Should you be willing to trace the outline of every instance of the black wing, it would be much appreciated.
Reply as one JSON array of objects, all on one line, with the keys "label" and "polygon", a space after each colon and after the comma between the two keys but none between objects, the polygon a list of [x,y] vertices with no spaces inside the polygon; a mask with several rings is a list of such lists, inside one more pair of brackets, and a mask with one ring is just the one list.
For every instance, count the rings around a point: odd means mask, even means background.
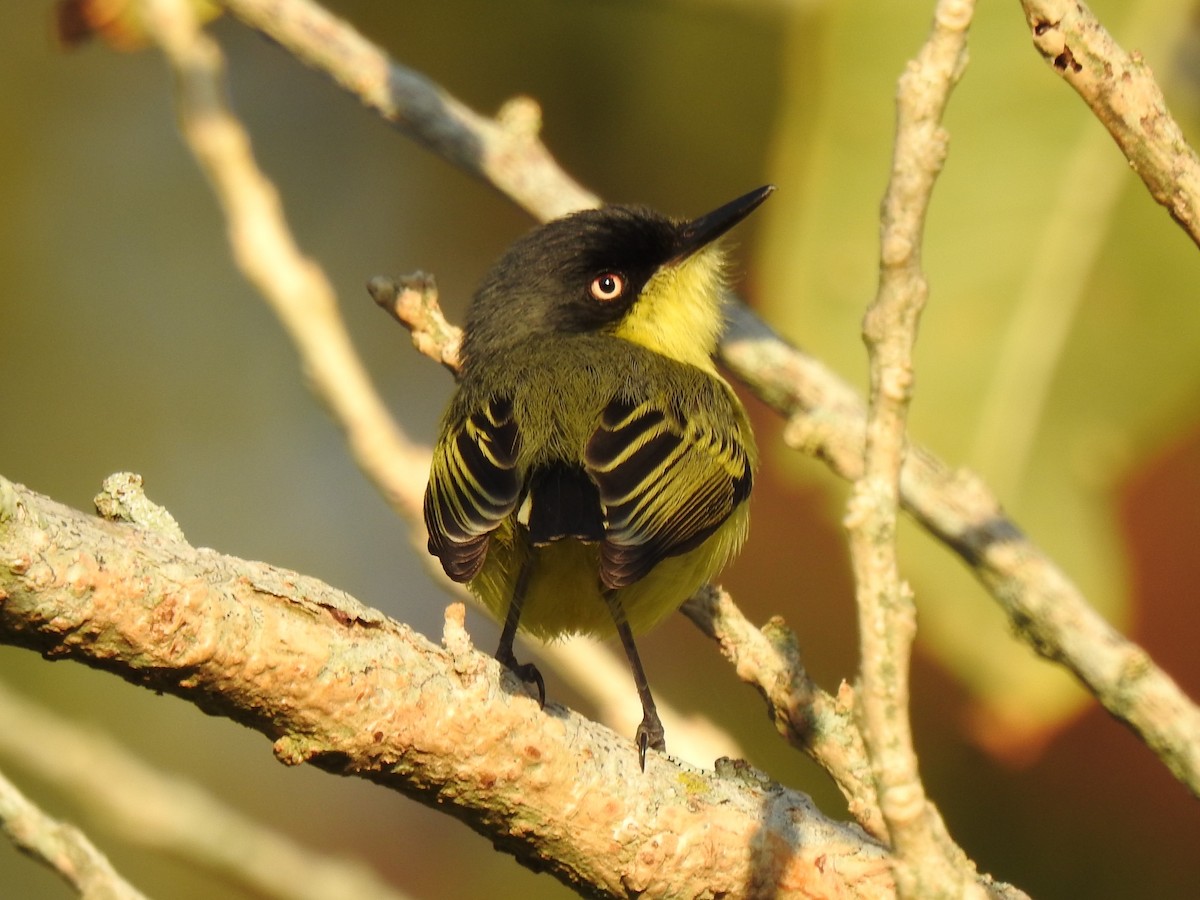
[{"label": "black wing", "polygon": [[603,513],[596,485],[580,464],[560,461],[542,466],[530,473],[527,495],[528,517],[524,517],[525,509],[519,515],[528,529],[530,542],[535,546],[543,546],[563,538],[574,538],[587,543],[601,542],[605,537]]},{"label": "black wing", "polygon": [[484,408],[447,427],[436,447],[424,500],[424,516],[429,535],[428,548],[430,553],[438,557],[447,575],[456,582],[467,582],[476,575],[485,560],[491,532],[516,508],[521,486],[516,464],[520,438],[511,402],[508,398],[492,398]]},{"label": "black wing", "polygon": [[692,550],[710,536],[748,495],[752,484],[751,464],[736,425],[703,414],[683,423],[650,400],[637,404],[619,399],[610,402],[586,447],[585,468],[598,487],[606,524],[606,536],[601,548],[601,580],[607,588],[625,587],[644,577],[660,560]]}]

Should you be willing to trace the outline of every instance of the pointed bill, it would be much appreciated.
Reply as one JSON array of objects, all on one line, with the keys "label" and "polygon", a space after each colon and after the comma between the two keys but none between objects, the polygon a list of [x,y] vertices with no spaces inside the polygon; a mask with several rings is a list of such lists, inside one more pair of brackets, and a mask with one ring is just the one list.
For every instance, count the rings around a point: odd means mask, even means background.
[{"label": "pointed bill", "polygon": [[677,262],[686,258],[723,235],[753,212],[775,189],[775,185],[765,185],[687,223],[679,233],[678,252],[672,261]]}]

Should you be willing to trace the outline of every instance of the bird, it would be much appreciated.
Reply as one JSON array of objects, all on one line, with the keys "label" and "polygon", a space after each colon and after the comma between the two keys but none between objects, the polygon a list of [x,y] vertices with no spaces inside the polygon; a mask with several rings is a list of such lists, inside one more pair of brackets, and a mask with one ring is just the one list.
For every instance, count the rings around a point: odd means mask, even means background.
[{"label": "bird", "polygon": [[490,268],[471,299],[461,346],[459,379],[441,423],[423,503],[429,550],[452,580],[463,584],[503,624],[496,659],[545,699],[545,682],[533,663],[519,664],[512,646],[518,630],[545,641],[572,634],[620,638],[644,712],[634,738],[643,772],[648,749],[666,752],[665,735],[634,640],[716,576],[745,542],[757,451],[746,410],[712,361],[724,323],[726,255],[718,239],[755,210],[775,189],[767,184],[694,219],[671,218],[645,206],[614,205],[575,212],[537,227],[515,241]]}]

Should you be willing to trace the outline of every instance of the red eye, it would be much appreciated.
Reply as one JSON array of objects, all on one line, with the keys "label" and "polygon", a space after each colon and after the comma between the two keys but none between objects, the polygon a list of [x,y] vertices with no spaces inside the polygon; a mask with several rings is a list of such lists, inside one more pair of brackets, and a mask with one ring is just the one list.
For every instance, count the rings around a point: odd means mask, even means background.
[{"label": "red eye", "polygon": [[589,287],[590,294],[596,301],[608,302],[618,298],[624,293],[626,285],[624,277],[616,272],[606,272],[594,278]]}]

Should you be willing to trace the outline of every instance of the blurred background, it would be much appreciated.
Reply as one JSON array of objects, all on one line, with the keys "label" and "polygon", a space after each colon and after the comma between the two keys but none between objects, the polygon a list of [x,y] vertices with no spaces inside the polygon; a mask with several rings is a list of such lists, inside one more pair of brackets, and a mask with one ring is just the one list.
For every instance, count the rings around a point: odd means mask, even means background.
[{"label": "blurred background", "polygon": [[[99,44],[64,54],[52,40],[50,2],[13,4],[0,37],[0,274],[1,474],[85,511],[109,472],[135,470],[194,544],[307,572],[438,639],[446,598],[430,585],[401,525],[354,467],[337,430],[307,392],[284,332],[232,265],[214,199],[176,133],[167,68],[157,53],[118,54]],[[971,63],[947,113],[951,152],[928,219],[924,259],[932,291],[919,342],[912,436],[952,464],[980,470],[1021,525],[1121,629],[1135,637],[1193,698],[1200,696],[1196,584],[1200,577],[1200,252],[1153,201],[1082,104],[1033,51],[1018,2],[981,4],[971,36]],[[483,113],[522,93],[543,104],[546,143],[573,176],[611,201],[639,201],[679,215],[697,215],[767,180],[781,189],[735,236],[744,297],[775,327],[861,387],[866,375],[858,322],[875,289],[879,201],[889,172],[895,80],[927,34],[933,3],[535,0],[362,3],[328,4],[393,55]],[[914,528],[903,534],[903,565],[916,590],[923,634],[914,674],[914,728],[926,783],[953,833],[981,868],[1042,898],[1194,897],[1200,887],[1200,807],[1137,740],[1020,643],[964,567]],[[473,286],[491,260],[532,221],[497,193],[405,140],[335,87],[235,21],[209,26],[228,55],[231,100],[253,135],[258,162],[276,182],[301,247],[331,275],[359,350],[397,417],[415,438],[430,441],[452,383],[365,294],[369,276],[434,271],[448,316],[459,322]],[[552,879],[530,873],[449,817],[362,782],[278,765],[262,736],[97,672],[0,645],[0,680],[58,713],[112,733],[135,752],[314,848],[366,862],[412,898],[570,895]],[[748,550],[722,579],[754,621],[781,613],[798,633],[810,670],[828,690],[856,674],[855,614],[840,521],[847,489],[819,463],[784,449],[777,418],[749,400],[764,456]],[[841,818],[845,806],[822,773],[779,741],[756,696],[681,615],[639,642],[657,694],[730,730],[755,764]],[[1091,6],[1123,45],[1143,50],[1187,134],[1197,135],[1199,61],[1192,4],[1174,0],[1097,0]],[[125,875],[152,897],[258,897],[240,885],[124,842],[85,815],[72,798],[0,757],[0,767],[51,814],[81,823]],[[68,898],[57,878],[0,841],[0,897]],[[467,623],[478,647],[492,649],[499,629],[474,609]],[[551,678],[550,697],[588,712],[567,687]]]}]

